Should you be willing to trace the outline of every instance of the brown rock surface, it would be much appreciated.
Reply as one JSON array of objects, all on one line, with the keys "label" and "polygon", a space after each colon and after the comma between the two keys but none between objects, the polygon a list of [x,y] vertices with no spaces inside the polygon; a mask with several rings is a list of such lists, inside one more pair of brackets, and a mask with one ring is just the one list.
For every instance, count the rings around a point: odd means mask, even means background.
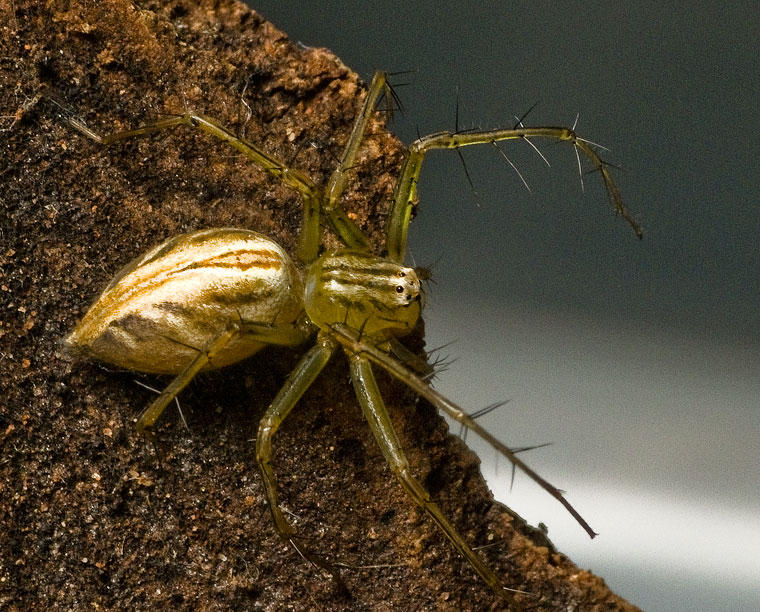
[{"label": "brown rock surface", "polygon": [[[277,436],[275,460],[284,505],[313,550],[340,564],[350,594],[344,595],[277,537],[271,524],[255,462],[253,441],[258,419],[300,354],[297,350],[268,349],[241,365],[198,377],[181,397],[190,432],[171,409],[161,421],[162,463],[136,434],[133,421],[154,395],[135,381],[161,388],[165,379],[117,371],[64,354],[59,342],[114,273],[128,260],[170,235],[203,227],[238,226],[269,233],[293,253],[300,211],[299,196],[262,173],[223,144],[186,128],[104,149],[68,128],[53,100],[98,131],[132,127],[158,116],[191,108],[242,130],[249,139],[321,180],[330,172],[348,135],[360,98],[360,80],[326,50],[301,48],[237,2],[0,1],[0,362],[0,610],[505,610],[427,518],[408,501],[382,459],[352,395],[345,359],[336,357]],[[636,610],[608,590],[602,580],[575,566],[493,502],[474,457],[427,405],[383,376],[379,377],[413,468],[470,543],[491,545],[481,552],[511,587],[535,594],[521,599],[528,608],[544,610]],[[381,247],[384,215],[402,149],[377,124],[362,156],[346,208]]]}]

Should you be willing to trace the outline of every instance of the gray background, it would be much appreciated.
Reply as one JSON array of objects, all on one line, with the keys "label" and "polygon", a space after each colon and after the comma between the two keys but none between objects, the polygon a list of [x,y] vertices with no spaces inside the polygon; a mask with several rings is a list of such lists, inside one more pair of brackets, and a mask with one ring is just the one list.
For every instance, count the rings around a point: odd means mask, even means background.
[{"label": "gray background", "polygon": [[526,457],[538,471],[563,489],[601,535],[591,542],[554,501],[519,476],[510,491],[510,468],[470,437],[497,496],[534,523],[544,521],[555,544],[582,566],[602,575],[616,591],[647,611],[756,610],[760,596],[760,505],[758,498],[760,415],[760,295],[758,134],[760,16],[755,3],[658,3],[448,2],[344,2],[297,4],[262,0],[253,7],[303,45],[328,47],[368,81],[374,69],[415,72],[395,77],[406,110],[391,127],[407,144],[419,134],[453,128],[457,98],[461,128],[503,128],[538,101],[526,124],[571,125],[579,112],[578,133],[611,149],[608,159],[623,168],[616,175],[627,202],[647,232],[643,243],[608,208],[599,177],[587,174],[582,192],[570,147],[541,144],[552,165],[549,169],[525,143],[510,143],[504,148],[530,184],[530,193],[492,147],[464,151],[476,194],[471,189],[455,153],[432,153],[421,172],[420,214],[412,227],[409,254],[418,265],[436,263],[426,317],[430,347],[456,340],[444,352],[457,359],[436,382],[438,389],[473,410],[505,398],[511,402],[482,421],[508,444],[555,443]]}]

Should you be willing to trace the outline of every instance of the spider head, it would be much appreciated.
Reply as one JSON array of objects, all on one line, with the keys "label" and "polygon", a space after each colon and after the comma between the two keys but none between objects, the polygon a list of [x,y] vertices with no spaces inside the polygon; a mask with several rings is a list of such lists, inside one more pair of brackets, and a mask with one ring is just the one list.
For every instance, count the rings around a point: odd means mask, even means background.
[{"label": "spider head", "polygon": [[312,322],[320,328],[327,330],[332,324],[340,323],[361,331],[366,336],[379,340],[406,334],[414,327],[424,303],[419,277],[415,269],[361,251],[345,250],[322,255],[310,266],[306,274],[305,310]]}]

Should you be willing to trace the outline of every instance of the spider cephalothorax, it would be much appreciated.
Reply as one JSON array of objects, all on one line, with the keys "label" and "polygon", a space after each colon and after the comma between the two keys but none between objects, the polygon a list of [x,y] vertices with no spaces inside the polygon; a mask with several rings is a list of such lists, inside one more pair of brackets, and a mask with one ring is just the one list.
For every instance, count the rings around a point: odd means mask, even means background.
[{"label": "spider cephalothorax", "polygon": [[[294,540],[295,533],[279,506],[275,475],[271,464],[272,440],[279,426],[337,349],[342,348],[349,356],[351,376],[360,405],[388,463],[412,500],[423,508],[487,584],[504,599],[518,606],[499,578],[469,546],[411,473],[374,378],[372,363],[384,369],[457,420],[480,435],[563,504],[592,537],[594,532],[563,496],[457,406],[431,388],[426,379],[429,370],[396,340],[413,329],[424,303],[418,270],[404,266],[407,231],[416,197],[416,184],[425,154],[429,150],[536,137],[569,142],[592,162],[600,173],[614,206],[640,236],[641,231],[626,209],[605,165],[591,145],[568,128],[542,127],[459,133],[442,132],[421,138],[411,144],[398,179],[388,219],[385,258],[372,254],[367,239],[338,204],[378,97],[388,89],[386,75],[378,71],[374,77],[339,164],[324,188],[207,117],[188,112],[133,130],[101,137],[74,118],[68,123],[87,136],[105,145],[181,125],[193,126],[229,143],[261,168],[300,192],[305,204],[298,251],[299,268],[275,241],[250,230],[227,228],[201,230],[171,238],[121,269],[66,340],[68,345],[98,359],[138,371],[176,375],[173,381],[141,415],[137,430],[148,434],[166,406],[203,368],[218,368],[241,360],[269,344],[297,346],[315,339],[267,410],[259,425],[256,452],[276,530],[308,559],[337,576],[331,565],[315,556]],[[321,217],[325,217],[345,247],[319,255]]]},{"label": "spider cephalothorax", "polygon": [[382,340],[391,335],[405,335],[414,327],[423,305],[423,293],[415,270],[365,252],[349,250],[323,255],[309,267],[306,277],[305,308],[310,320],[322,330],[329,331],[332,325],[342,323],[353,329],[361,329],[364,337]]}]

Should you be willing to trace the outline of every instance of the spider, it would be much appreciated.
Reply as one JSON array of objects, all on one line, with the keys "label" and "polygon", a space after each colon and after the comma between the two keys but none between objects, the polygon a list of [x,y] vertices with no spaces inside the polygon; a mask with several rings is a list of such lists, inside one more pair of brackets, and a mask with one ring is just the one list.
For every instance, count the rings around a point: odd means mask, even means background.
[{"label": "spider", "polygon": [[[297,253],[299,267],[276,242],[254,231],[234,228],[205,229],[172,237],[125,266],[104,290],[65,341],[68,346],[96,359],[136,371],[176,376],[138,419],[137,431],[152,440],[151,430],[165,408],[199,371],[233,364],[269,345],[294,346],[312,342],[260,420],[256,442],[256,455],[276,532],[309,561],[340,579],[333,567],[303,546],[279,505],[275,471],[271,462],[273,440],[278,428],[332,356],[341,347],[349,358],[351,379],[362,410],[388,464],[411,500],[424,510],[489,587],[512,606],[520,608],[499,577],[466,542],[410,470],[373,374],[373,365],[383,369],[488,442],[566,507],[592,538],[596,533],[556,488],[541,477],[458,406],[434,390],[428,381],[432,369],[397,340],[416,325],[424,303],[422,269],[404,266],[408,227],[416,201],[416,185],[427,151],[537,137],[568,142],[589,159],[601,175],[612,204],[640,237],[642,232],[624,204],[607,168],[590,143],[578,137],[572,129],[557,127],[528,127],[476,132],[441,132],[420,138],[409,147],[396,184],[387,224],[386,257],[375,256],[367,239],[339,204],[368,124],[382,95],[391,96],[386,73],[375,73],[339,163],[325,186],[316,185],[311,179],[208,117],[193,113],[172,116],[138,128],[100,136],[74,117],[66,119],[75,130],[104,145],[184,125],[204,131],[236,148],[260,168],[299,192],[304,204]],[[345,247],[320,253],[320,230],[324,217]]]}]

